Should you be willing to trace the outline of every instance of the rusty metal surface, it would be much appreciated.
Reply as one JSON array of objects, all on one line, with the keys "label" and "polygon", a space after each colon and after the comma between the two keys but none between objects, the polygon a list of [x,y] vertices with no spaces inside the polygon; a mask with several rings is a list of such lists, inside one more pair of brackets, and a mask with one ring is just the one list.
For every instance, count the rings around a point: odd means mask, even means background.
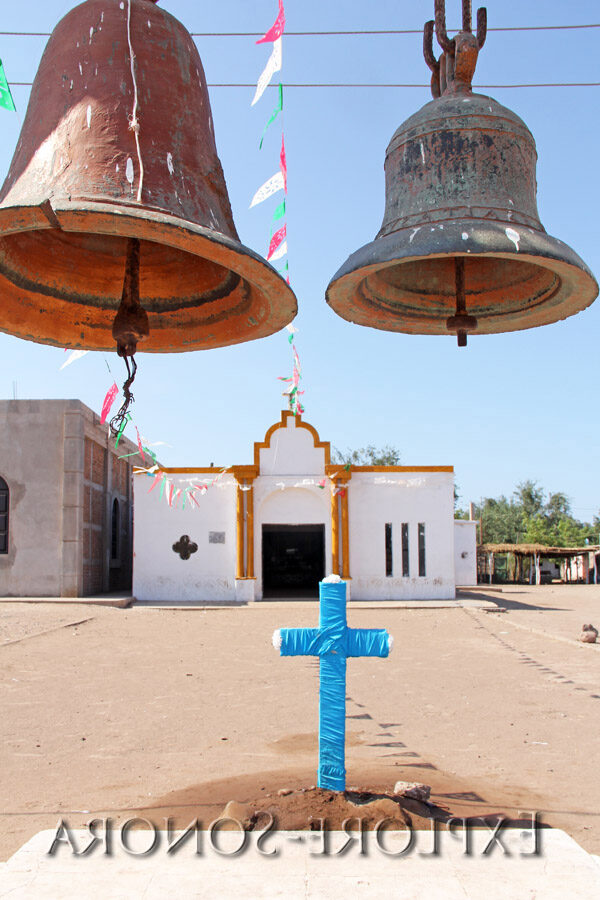
[{"label": "rusty metal surface", "polygon": [[18,146],[0,196],[0,291],[3,297],[0,330],[43,343],[91,349],[113,349],[112,325],[121,300],[129,239],[138,239],[140,252],[139,284],[141,304],[148,314],[149,334],[139,349],[152,352],[177,351],[223,346],[265,336],[285,326],[297,313],[294,293],[271,265],[239,242],[216,147],[206,80],[196,46],[183,25],[152,0],[132,0],[131,37],[139,105],[137,115],[127,28],[128,5],[117,0],[88,0],[70,12],[55,28],[40,63]]},{"label": "rusty metal surface", "polygon": [[[342,318],[369,327],[416,334],[458,334],[460,345],[466,344],[466,333],[491,333],[519,330],[558,321],[587,307],[596,298],[599,288],[591,272],[574,251],[545,232],[536,207],[536,143],[524,122],[516,114],[487,96],[472,93],[471,85],[478,54],[485,42],[487,26],[486,10],[478,10],[476,35],[472,33],[471,0],[463,1],[463,31],[450,40],[446,30],[444,0],[435,0],[435,21],[427,22],[424,32],[424,57],[432,73],[432,100],[401,125],[393,136],[385,156],[386,200],[383,224],[375,240],[352,255],[333,278],[327,290],[327,301]],[[437,60],[433,48],[434,30],[443,52]]]}]

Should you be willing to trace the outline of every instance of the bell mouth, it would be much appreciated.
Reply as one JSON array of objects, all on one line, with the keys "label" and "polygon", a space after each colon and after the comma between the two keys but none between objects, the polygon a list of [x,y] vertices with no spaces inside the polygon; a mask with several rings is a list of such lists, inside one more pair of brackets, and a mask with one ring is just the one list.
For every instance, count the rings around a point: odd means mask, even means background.
[{"label": "bell mouth", "polygon": [[569,247],[544,233],[529,228],[507,229],[499,224],[476,225],[471,221],[433,228],[407,229],[376,240],[353,254],[332,280],[327,291],[327,301],[337,314],[351,322],[380,329],[415,334],[449,334],[448,323],[456,314],[455,259],[464,259],[466,314],[476,319],[476,327],[468,329],[473,334],[499,333],[526,329],[558,321],[587,307],[597,296],[598,286],[590,271]]},{"label": "bell mouth", "polygon": [[[4,301],[0,329],[27,339],[60,346],[113,351],[112,324],[121,299],[128,237],[140,239],[140,301],[149,318],[150,335],[138,348],[144,352],[172,352],[225,346],[270,335],[290,322],[297,310],[294,294],[276,270],[254,252],[222,234],[172,217],[147,211],[107,211],[108,204],[72,204],[66,209],[53,209],[59,228],[39,218],[39,207],[0,209],[0,290]],[[23,224],[24,214],[28,213],[31,221]]]},{"label": "bell mouth", "polygon": [[[364,278],[357,287],[363,304],[378,308],[392,320],[396,317],[406,323],[430,329],[437,327],[437,333],[448,333],[447,319],[455,317],[456,302],[454,261],[452,257],[403,262],[384,268]],[[464,258],[465,262],[465,284],[466,306],[469,316],[476,318],[479,327],[472,327],[472,331],[481,331],[487,320],[494,319],[499,322],[505,317],[514,317],[522,314],[535,315],[538,307],[551,302],[560,287],[560,277],[546,268],[520,260],[484,257]]]}]

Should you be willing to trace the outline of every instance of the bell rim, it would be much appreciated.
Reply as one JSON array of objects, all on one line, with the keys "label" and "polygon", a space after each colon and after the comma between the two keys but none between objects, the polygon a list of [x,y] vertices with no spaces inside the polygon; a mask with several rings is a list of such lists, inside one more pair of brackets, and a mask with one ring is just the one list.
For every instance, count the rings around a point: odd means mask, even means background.
[{"label": "bell rim", "polygon": [[[138,352],[151,353],[184,352],[225,347],[267,337],[280,331],[293,321],[298,311],[297,299],[293,290],[274,266],[254,250],[226,235],[201,225],[155,209],[139,208],[134,204],[106,201],[61,199],[42,205],[22,205],[0,206],[0,239],[19,233],[59,229],[64,233],[95,234],[127,238],[131,237],[168,246],[214,262],[233,271],[255,288],[266,301],[268,309],[259,322],[223,339],[204,343],[201,338],[184,346],[154,347],[140,343]],[[0,331],[50,346],[107,351],[115,350],[113,340],[100,342],[93,346],[91,341],[68,341],[21,335],[5,327],[0,318]],[[200,252],[202,247],[216,250],[216,256]],[[252,316],[251,308],[243,313],[246,320]],[[0,285],[6,277],[0,271]],[[76,227],[80,219],[82,227]]]},{"label": "bell rim", "polygon": [[[462,257],[518,260],[556,272],[567,280],[572,286],[559,307],[555,304],[524,309],[518,314],[508,312],[480,319],[474,335],[506,333],[530,329],[562,321],[588,308],[598,296],[599,288],[597,280],[589,268],[572,248],[559,239],[529,227],[500,222],[464,219],[432,225],[428,223],[417,228],[406,228],[370,242],[351,254],[330,281],[326,291],[326,302],[337,315],[354,324],[398,333],[449,336],[445,316],[436,321],[421,325],[414,320],[402,322],[402,312],[394,313],[373,303],[363,304],[356,300],[357,289],[367,276],[404,262]],[[487,249],[477,249],[469,243],[476,228],[487,236],[498,240],[498,245]],[[517,233],[520,250],[516,250],[507,232]],[[518,320],[513,324],[500,320],[511,315]],[[565,308],[565,302],[568,306],[563,315],[556,315],[557,310]],[[465,250],[457,250],[466,235]]]}]

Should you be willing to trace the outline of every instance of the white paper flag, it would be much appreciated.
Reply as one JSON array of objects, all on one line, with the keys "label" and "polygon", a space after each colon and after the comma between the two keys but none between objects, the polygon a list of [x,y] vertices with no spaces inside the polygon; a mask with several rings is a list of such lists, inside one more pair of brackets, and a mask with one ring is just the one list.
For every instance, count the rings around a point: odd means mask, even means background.
[{"label": "white paper flag", "polygon": [[265,91],[271,80],[274,73],[281,70],[282,66],[282,39],[280,36],[273,44],[273,49],[266,66],[258,81],[254,98],[251,105],[255,105]]},{"label": "white paper flag", "polygon": [[271,196],[279,191],[284,189],[284,180],[282,172],[279,171],[260,187],[254,196],[249,207],[251,208],[267,199]]},{"label": "white paper flag", "polygon": [[90,351],[84,350],[74,350],[60,367],[59,371],[63,369],[70,364],[75,361],[86,355]]}]

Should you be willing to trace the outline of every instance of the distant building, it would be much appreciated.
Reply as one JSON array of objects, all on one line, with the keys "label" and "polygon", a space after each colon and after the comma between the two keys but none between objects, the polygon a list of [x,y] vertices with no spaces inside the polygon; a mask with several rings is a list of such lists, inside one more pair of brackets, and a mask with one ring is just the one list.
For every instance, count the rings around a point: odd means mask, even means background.
[{"label": "distant building", "polygon": [[255,443],[252,462],[229,468],[201,495],[198,491],[219,476],[219,467],[169,468],[162,471],[179,491],[196,484],[196,503],[166,505],[169,491],[149,490],[150,478],[135,476],[135,548],[133,593],[138,600],[189,602],[241,602],[273,598],[316,597],[319,580],[333,571],[348,580],[352,598],[359,600],[454,600],[456,584],[476,584],[476,522],[454,521],[454,479],[452,466],[348,466],[331,463],[329,442],[322,442],[315,428],[285,410],[280,421],[269,428],[263,441]]},{"label": "distant building", "polygon": [[78,400],[0,400],[0,597],[28,596],[79,597],[110,591],[130,591],[131,582],[132,544],[132,460],[117,458],[138,449],[124,438],[116,450],[98,416]]}]

